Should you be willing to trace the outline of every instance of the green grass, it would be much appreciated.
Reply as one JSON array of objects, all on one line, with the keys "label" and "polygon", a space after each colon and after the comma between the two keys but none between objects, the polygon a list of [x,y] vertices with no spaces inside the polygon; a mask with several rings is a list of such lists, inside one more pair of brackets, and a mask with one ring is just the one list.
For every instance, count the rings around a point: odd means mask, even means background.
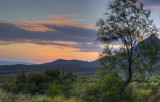
[{"label": "green grass", "polygon": [[34,96],[24,97],[27,95],[22,95],[18,94],[20,95],[17,94],[16,96],[21,96],[19,97],[15,97],[13,96],[12,98],[11,94],[1,90],[0,88],[0,102],[80,102],[82,101],[75,99],[77,98],[66,99],[64,95],[60,95],[56,97],[52,98],[52,97],[43,96],[43,95],[40,97],[36,97],[36,94],[35,97]]}]

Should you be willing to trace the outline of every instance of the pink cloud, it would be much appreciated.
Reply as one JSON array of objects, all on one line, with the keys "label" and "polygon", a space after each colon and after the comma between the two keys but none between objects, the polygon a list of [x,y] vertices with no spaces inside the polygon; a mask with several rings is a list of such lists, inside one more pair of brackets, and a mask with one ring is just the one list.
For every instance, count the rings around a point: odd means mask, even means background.
[{"label": "pink cloud", "polygon": [[49,31],[56,31],[56,30],[49,28],[44,25],[40,24],[29,24],[25,23],[23,24],[16,24],[16,26],[22,29],[30,31],[44,32]]},{"label": "pink cloud", "polygon": [[74,27],[86,29],[97,30],[93,25],[85,25],[78,22],[86,21],[84,20],[86,19],[71,18],[76,16],[74,15],[48,15],[43,17],[44,18],[49,18],[46,20],[27,20],[11,21],[0,21],[0,23],[8,23],[13,24],[22,29],[30,31],[44,32],[49,31],[56,31],[53,29],[49,28],[44,24],[49,24],[59,26],[63,26]]}]

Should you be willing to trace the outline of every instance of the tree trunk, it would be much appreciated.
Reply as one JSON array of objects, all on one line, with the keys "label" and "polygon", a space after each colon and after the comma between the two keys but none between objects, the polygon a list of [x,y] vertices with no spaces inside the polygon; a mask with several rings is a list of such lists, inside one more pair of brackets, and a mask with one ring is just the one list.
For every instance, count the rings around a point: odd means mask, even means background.
[{"label": "tree trunk", "polygon": [[120,94],[120,95],[122,99],[122,95],[125,90],[131,81],[132,79],[132,64],[129,60],[128,62],[129,64],[128,70],[129,74],[128,78],[124,84],[123,85],[121,89]]}]

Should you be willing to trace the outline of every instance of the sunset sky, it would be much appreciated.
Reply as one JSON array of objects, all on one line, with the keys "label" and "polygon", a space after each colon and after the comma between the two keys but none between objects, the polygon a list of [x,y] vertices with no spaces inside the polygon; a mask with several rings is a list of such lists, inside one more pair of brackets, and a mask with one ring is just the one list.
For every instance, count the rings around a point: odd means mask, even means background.
[{"label": "sunset sky", "polygon": [[[92,61],[97,59],[99,53],[103,50],[102,44],[96,41],[97,33],[96,29],[97,29],[95,25],[98,19],[104,17],[103,15],[106,10],[106,5],[109,0],[0,0],[0,57],[0,61],[19,61],[35,63],[41,63],[50,62],[59,59],[64,59],[69,60],[74,59],[88,61]],[[150,18],[153,19],[155,24],[160,28],[160,0],[140,0],[145,3],[147,8],[151,9],[152,13]],[[119,47],[119,45],[114,45],[115,48]]]}]

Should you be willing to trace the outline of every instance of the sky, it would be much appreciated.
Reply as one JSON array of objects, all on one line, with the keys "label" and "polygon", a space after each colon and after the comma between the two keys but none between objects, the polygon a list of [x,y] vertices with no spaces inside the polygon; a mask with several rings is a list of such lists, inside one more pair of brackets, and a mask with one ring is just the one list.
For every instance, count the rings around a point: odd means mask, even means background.
[{"label": "sky", "polygon": [[[99,55],[103,48],[101,44],[96,41],[97,35],[97,29],[95,25],[99,18],[103,17],[104,13],[107,9],[106,5],[109,0],[0,0],[0,57],[0,61],[19,61],[35,63],[42,63],[54,61],[60,59],[72,60],[72,59],[88,61],[93,61],[97,59]],[[155,24],[160,28],[160,19],[159,21],[160,13],[160,0],[140,0],[145,3],[147,8],[151,9],[152,13],[150,18],[153,19]],[[118,49],[119,45],[116,45],[114,47]]]}]

